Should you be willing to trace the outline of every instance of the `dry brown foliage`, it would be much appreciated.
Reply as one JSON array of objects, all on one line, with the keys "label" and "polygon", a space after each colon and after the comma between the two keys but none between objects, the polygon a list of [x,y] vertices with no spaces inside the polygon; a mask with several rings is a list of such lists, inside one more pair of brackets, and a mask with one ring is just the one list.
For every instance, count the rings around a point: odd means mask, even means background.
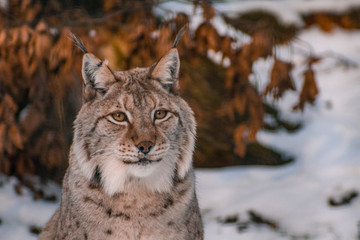
[{"label": "dry brown foliage", "polygon": [[[153,1],[118,1],[106,0],[101,4],[102,13],[100,17],[91,15],[84,5],[80,8],[55,0],[50,0],[46,5],[39,1],[27,1],[13,0],[9,2],[9,9],[0,12],[0,172],[21,177],[26,173],[33,173],[59,180],[67,164],[67,154],[72,137],[72,122],[80,105],[82,83],[80,75],[81,51],[75,50],[68,35],[71,30],[82,39],[89,50],[104,59],[108,59],[111,68],[118,70],[141,66],[148,66],[158,59],[169,49],[178,30],[189,22],[189,17],[181,12],[167,22],[159,22],[152,12]],[[201,141],[212,144],[198,154],[196,161],[210,165],[210,161],[224,161],[220,164],[235,163],[221,159],[240,158],[246,155],[247,144],[256,140],[256,133],[263,127],[264,109],[262,98],[264,94],[270,94],[275,98],[281,97],[285,91],[295,89],[291,75],[292,63],[284,62],[275,58],[275,62],[269,83],[264,93],[259,93],[249,82],[253,63],[260,58],[273,56],[273,48],[277,43],[274,37],[265,29],[261,28],[252,33],[252,41],[236,49],[231,46],[235,40],[229,37],[220,35],[210,20],[217,13],[208,2],[194,1],[194,7],[204,8],[204,21],[193,34],[185,33],[178,47],[184,64],[181,77],[182,94],[187,97],[199,120],[199,146],[208,146]],[[303,110],[305,102],[314,102],[318,91],[313,70],[309,66],[296,108]],[[209,75],[207,80],[199,74],[210,71],[205,69],[210,63],[203,60],[209,50],[220,51],[230,60],[230,66],[225,68],[218,65],[215,76],[224,76],[218,79]],[[218,128],[223,130],[219,132],[214,130],[214,124],[219,124]],[[221,144],[216,141],[217,137],[225,140]]]},{"label": "dry brown foliage", "polygon": [[303,19],[307,27],[314,25],[318,26],[325,32],[330,32],[336,27],[340,27],[346,29],[360,29],[360,8],[356,7],[345,11],[337,13],[333,12],[315,12],[303,15]]},{"label": "dry brown foliage", "polygon": [[311,64],[309,64],[308,68],[304,73],[304,81],[301,92],[299,96],[299,103],[294,106],[293,109],[296,110],[300,109],[302,112],[304,109],[305,103],[314,103],[315,99],[319,92],[316,82],[315,78],[315,74]]},{"label": "dry brown foliage", "polygon": [[271,73],[270,80],[264,92],[264,95],[269,94],[270,94],[276,99],[282,97],[283,93],[288,90],[295,90],[295,88],[293,80],[291,74],[292,66],[293,68],[292,63],[282,61],[276,58],[274,60],[274,64]]}]

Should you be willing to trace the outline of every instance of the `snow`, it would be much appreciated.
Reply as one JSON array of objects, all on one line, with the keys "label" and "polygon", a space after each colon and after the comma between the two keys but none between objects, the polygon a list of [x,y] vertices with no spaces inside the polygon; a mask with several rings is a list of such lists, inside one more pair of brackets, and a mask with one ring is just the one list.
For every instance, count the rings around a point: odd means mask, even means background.
[{"label": "snow", "polygon": [[[272,13],[278,17],[281,22],[288,24],[293,24],[297,26],[303,26],[303,22],[299,14],[306,14],[310,12],[322,11],[343,12],[355,7],[360,7],[360,1],[356,0],[345,0],[341,1],[337,0],[317,0],[313,1],[295,0],[264,0],[260,1],[240,0],[228,0],[224,1],[214,2],[213,5],[216,11],[220,14],[224,13],[235,16],[240,13],[243,13],[255,10],[263,10]],[[183,12],[189,15],[194,15],[197,21],[192,21],[191,26],[195,27],[201,20],[201,10],[199,6],[194,12],[193,5],[185,1],[165,1],[155,8],[157,14],[168,17],[172,15],[176,12]]]},{"label": "snow", "polygon": [[[331,239],[356,240],[358,230],[360,201],[357,197],[348,205],[333,207],[328,205],[329,199],[341,196],[350,191],[360,191],[360,159],[360,105],[360,32],[337,29],[330,34],[322,32],[315,27],[300,32],[299,38],[312,46],[313,55],[330,55],[315,66],[317,82],[320,90],[319,96],[314,106],[307,106],[303,114],[291,112],[291,108],[297,101],[297,93],[287,93],[285,97],[274,103],[281,108],[282,117],[303,122],[305,127],[298,132],[292,134],[282,131],[274,134],[262,131],[258,134],[259,141],[296,157],[295,163],[285,167],[274,168],[256,167],[242,167],[219,170],[197,170],[200,205],[204,212],[206,239],[307,239],[326,240]],[[236,215],[247,221],[249,210],[254,210],[278,223],[280,229],[274,230],[264,226],[252,226],[240,233],[236,231],[236,224],[219,224],[217,218]],[[273,63],[272,59],[261,59],[255,65],[255,72],[261,72],[251,81],[262,90]],[[293,73],[298,90],[302,83],[301,74],[305,67],[300,65]],[[357,64],[351,67],[341,64],[340,60],[332,56],[339,56]],[[293,56],[296,63],[304,62],[304,55]],[[286,49],[281,49],[279,58],[288,58]]]},{"label": "snow", "polygon": [[[298,37],[302,42],[295,42],[290,46],[280,46],[277,50],[280,59],[291,59],[297,63],[292,73],[299,92],[303,81],[302,74],[305,69],[305,59],[310,53],[327,57],[315,65],[316,78],[320,92],[314,106],[306,106],[304,113],[292,112],[292,107],[297,101],[298,93],[286,93],[283,98],[275,102],[268,98],[268,102],[281,108],[281,117],[303,123],[303,127],[300,131],[290,134],[284,131],[273,133],[262,131],[258,134],[258,141],[296,157],[295,163],[280,167],[236,167],[210,170],[197,169],[197,188],[199,201],[203,216],[206,240],[230,239],[255,240],[289,240],[295,239],[328,240],[334,239],[345,240],[353,240],[360,239],[358,235],[360,219],[360,197],[356,197],[347,205],[335,207],[328,205],[329,198],[338,199],[350,191],[360,192],[360,103],[360,31],[336,29],[330,33],[324,33],[317,26],[301,31]],[[59,203],[49,203],[42,200],[34,201],[29,190],[23,187],[23,196],[18,196],[13,189],[18,180],[13,178],[7,179],[1,175],[0,180],[4,183],[0,190],[0,240],[18,239],[36,239],[36,235],[30,233],[29,226],[42,227],[55,211]],[[360,6],[360,1],[321,1],[278,0],[280,1],[247,1],[216,3],[216,10],[234,12],[247,11],[251,7],[262,6],[268,10],[274,10],[283,20],[299,24],[299,12],[335,9],[341,11],[355,5]],[[269,58],[258,60],[254,66],[256,74],[252,76],[252,82],[261,90],[265,87],[273,61]],[[251,223],[249,214],[251,210],[277,223],[277,228]],[[162,8],[174,9],[192,14],[194,9],[188,4],[181,2],[163,2]],[[237,34],[220,20],[216,20],[221,34]],[[237,222],[225,224],[220,221],[230,216],[238,216]],[[49,189],[60,194],[60,187],[50,183]],[[219,61],[221,54],[210,51],[209,56]],[[192,17],[194,27],[201,23],[201,17]],[[238,227],[245,222],[249,224],[239,232]],[[294,47],[294,52],[289,55],[290,47]]]},{"label": "snow", "polygon": [[215,4],[215,8],[219,13],[233,14],[242,13],[254,10],[263,10],[274,14],[279,17],[282,22],[289,24],[294,24],[300,26],[302,26],[303,23],[299,15],[299,13],[305,14],[311,12],[321,11],[342,12],[349,10],[354,7],[360,7],[360,2],[357,0],[347,0],[343,1],[335,0],[318,0],[314,1],[294,0],[275,0],[271,1],[267,0],[259,1],[252,1],[244,0],[242,1],[226,1],[226,3],[221,3]]},{"label": "snow", "polygon": [[[31,226],[40,227],[44,226],[55,211],[58,206],[58,203],[52,203],[41,201],[34,201],[31,193],[28,189],[23,187],[21,196],[16,193],[14,189],[18,182],[14,177],[10,178],[0,175],[0,181],[4,184],[0,188],[0,217],[1,221],[0,228],[0,240],[18,240],[37,239],[37,235],[31,234],[29,230]],[[50,183],[48,187],[50,192],[55,193],[59,196],[60,194],[60,186]]]}]

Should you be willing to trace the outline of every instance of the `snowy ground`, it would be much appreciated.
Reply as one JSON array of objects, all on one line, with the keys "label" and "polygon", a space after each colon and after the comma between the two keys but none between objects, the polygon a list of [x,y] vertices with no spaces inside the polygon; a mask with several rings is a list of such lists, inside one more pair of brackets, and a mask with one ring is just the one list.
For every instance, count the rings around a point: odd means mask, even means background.
[{"label": "snowy ground", "polygon": [[[206,240],[226,239],[231,240],[287,240],[294,239],[329,240],[354,240],[359,239],[357,226],[360,222],[360,197],[355,196],[360,190],[360,35],[360,31],[348,31],[337,29],[331,33],[324,33],[315,27],[300,32],[299,38],[311,44],[315,53],[322,54],[328,52],[344,57],[358,65],[349,67],[341,64],[338,58],[329,57],[316,65],[316,76],[319,86],[320,94],[314,106],[308,106],[303,114],[291,112],[291,108],[296,102],[296,94],[288,93],[283,99],[276,103],[282,110],[283,117],[303,122],[304,128],[292,135],[285,132],[274,133],[260,132],[258,135],[259,141],[296,157],[296,161],[292,164],[284,167],[269,168],[265,167],[241,167],[213,170],[197,170],[197,188],[205,225]],[[29,228],[33,226],[42,227],[50,217],[59,204],[40,201],[33,201],[31,193],[23,187],[23,196],[19,196],[14,192],[15,179],[6,179],[1,175],[0,180],[4,184],[0,189],[0,240],[36,239],[37,235],[30,233]],[[272,63],[271,59],[257,61],[255,68],[260,74],[254,78],[260,88],[264,86],[264,82]],[[352,194],[354,197],[350,203],[336,207],[328,205],[330,200],[335,203]],[[300,67],[292,71],[298,87],[302,84],[301,74],[304,69]],[[301,55],[295,53],[293,59],[300,64],[304,59]],[[279,50],[283,58],[287,58],[289,50],[285,48]],[[59,193],[59,187],[51,186],[52,191]],[[333,1],[338,4],[343,1]]]}]

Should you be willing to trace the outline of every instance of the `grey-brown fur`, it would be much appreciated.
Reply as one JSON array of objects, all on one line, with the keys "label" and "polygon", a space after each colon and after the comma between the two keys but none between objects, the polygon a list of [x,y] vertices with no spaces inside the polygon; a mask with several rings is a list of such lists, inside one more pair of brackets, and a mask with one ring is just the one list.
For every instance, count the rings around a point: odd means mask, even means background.
[{"label": "grey-brown fur", "polygon": [[[150,68],[139,68],[128,71],[118,72],[111,71],[108,66],[90,53],[85,53],[83,61],[84,95],[84,103],[74,123],[74,138],[69,157],[69,166],[64,177],[61,205],[40,235],[39,239],[77,239],[158,240],[162,239],[173,240],[203,240],[203,228],[195,190],[194,172],[191,164],[195,138],[195,122],[193,113],[188,105],[179,95],[178,73],[180,64],[177,51],[174,47],[156,64]],[[113,113],[125,112],[128,121],[117,121]]]}]

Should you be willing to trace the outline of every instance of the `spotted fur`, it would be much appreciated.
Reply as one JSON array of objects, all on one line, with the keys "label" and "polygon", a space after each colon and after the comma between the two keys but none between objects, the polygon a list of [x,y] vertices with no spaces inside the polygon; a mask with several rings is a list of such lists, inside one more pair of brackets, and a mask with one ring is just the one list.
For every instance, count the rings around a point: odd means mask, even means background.
[{"label": "spotted fur", "polygon": [[[114,72],[103,62],[92,54],[85,52],[82,72],[84,80],[84,103],[74,123],[74,137],[69,156],[69,167],[64,177],[61,205],[40,235],[39,240],[52,239],[58,240],[74,239],[161,240],[203,240],[203,228],[195,190],[192,162],[196,130],[196,125],[193,113],[187,103],[180,97],[178,80],[180,63],[177,49],[173,48],[155,64],[148,68],[138,68],[127,71]],[[79,44],[86,50],[81,41],[74,41]],[[157,114],[162,118],[157,118]]]}]

